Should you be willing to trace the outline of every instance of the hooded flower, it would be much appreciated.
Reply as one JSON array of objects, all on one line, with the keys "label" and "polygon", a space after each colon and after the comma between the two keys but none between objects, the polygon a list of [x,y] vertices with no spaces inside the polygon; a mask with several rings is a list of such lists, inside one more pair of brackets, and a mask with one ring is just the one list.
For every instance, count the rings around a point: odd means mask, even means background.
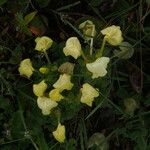
[{"label": "hooded flower", "polygon": [[43,96],[44,93],[47,88],[47,85],[44,80],[40,82],[41,83],[35,84],[33,86],[33,91],[35,95],[39,97],[39,96]]},{"label": "hooded flower", "polygon": [[110,44],[114,46],[119,45],[123,40],[122,33],[119,26],[112,25],[112,26],[106,28],[102,30],[101,31],[102,34],[106,36],[104,37],[106,41]]},{"label": "hooded flower", "polygon": [[42,114],[45,115],[49,115],[50,114],[52,109],[58,105],[57,102],[53,101],[49,98],[45,97],[38,97],[37,102],[38,107],[42,110]]},{"label": "hooded flower", "polygon": [[43,37],[37,37],[35,40],[36,43],[35,50],[42,52],[44,52],[49,49],[52,45],[53,41],[52,39],[46,36],[41,36]]},{"label": "hooded flower", "polygon": [[65,126],[60,124],[59,122],[57,129],[53,132],[52,133],[54,137],[58,142],[63,143],[64,142],[66,137],[65,136]]},{"label": "hooded flower", "polygon": [[62,74],[64,75],[60,75],[59,79],[57,80],[55,84],[53,84],[53,86],[54,88],[59,89],[60,93],[61,92],[64,90],[71,90],[73,86],[73,83],[71,83],[70,79],[71,81],[71,76],[67,74]]},{"label": "hooded flower", "polygon": [[82,30],[84,35],[87,40],[88,40],[92,39],[90,38],[96,35],[95,25],[94,25],[92,21],[88,20],[85,21],[79,25],[79,29],[81,29]]},{"label": "hooded flower", "polygon": [[33,73],[34,69],[32,66],[32,64],[30,60],[31,59],[23,59],[25,60],[21,61],[20,66],[18,69],[18,70],[20,74],[20,75],[24,75],[28,77],[29,79]]},{"label": "hooded flower", "polygon": [[71,55],[73,57],[76,59],[80,56],[81,56],[81,46],[80,42],[77,37],[72,37],[68,39],[66,43],[66,45],[63,49],[64,54],[67,56]]},{"label": "hooded flower", "polygon": [[109,64],[110,59],[107,57],[101,57],[97,59],[92,63],[87,63],[86,66],[88,70],[92,73],[93,73],[92,77],[93,79],[96,78],[105,76],[107,74],[107,70],[106,70],[108,62]]},{"label": "hooded flower", "polygon": [[81,103],[84,103],[91,107],[94,100],[94,98],[99,96],[99,92],[89,84],[87,83],[86,82],[83,86],[83,88],[81,88],[82,95],[81,98]]},{"label": "hooded flower", "polygon": [[60,93],[59,89],[54,89],[50,91],[49,96],[51,100],[55,101],[59,101],[64,98]]}]

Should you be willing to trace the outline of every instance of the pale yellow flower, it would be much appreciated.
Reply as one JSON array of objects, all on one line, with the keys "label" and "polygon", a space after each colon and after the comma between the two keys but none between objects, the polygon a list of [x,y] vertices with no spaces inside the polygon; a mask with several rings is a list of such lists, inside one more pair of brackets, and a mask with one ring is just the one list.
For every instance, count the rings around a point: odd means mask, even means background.
[{"label": "pale yellow flower", "polygon": [[114,46],[119,45],[123,40],[122,33],[119,26],[112,25],[112,26],[106,28],[102,30],[101,31],[102,34],[106,36],[104,37],[106,41],[110,44]]},{"label": "pale yellow flower", "polygon": [[21,61],[20,66],[18,69],[18,70],[20,74],[20,75],[24,75],[29,78],[30,78],[33,73],[34,69],[32,66],[32,64],[30,60],[31,59],[23,59],[25,60]]},{"label": "pale yellow flower", "polygon": [[85,21],[79,25],[79,29],[81,29],[82,30],[86,40],[89,40],[96,35],[96,33],[95,26],[93,22],[89,20],[87,20]]},{"label": "pale yellow flower", "polygon": [[73,83],[71,83],[70,79],[71,81],[71,76],[67,74],[62,74],[64,75],[60,75],[59,79],[56,81],[57,82],[53,84],[53,87],[57,89],[59,89],[60,93],[61,92],[64,90],[71,90],[73,86]]},{"label": "pale yellow flower", "polygon": [[35,40],[36,43],[35,50],[42,52],[44,52],[49,49],[52,45],[53,41],[52,39],[46,36],[41,36],[43,37],[37,37]]},{"label": "pale yellow flower", "polygon": [[65,134],[66,130],[65,132],[65,126],[60,124],[59,122],[57,129],[53,132],[52,133],[54,137],[58,142],[63,143],[64,142],[66,137]]},{"label": "pale yellow flower", "polygon": [[94,98],[99,96],[99,92],[89,84],[88,83],[84,83],[86,84],[83,84],[83,88],[81,88],[82,95],[81,98],[81,102],[86,104],[91,107],[94,100]]},{"label": "pale yellow flower", "polygon": [[49,98],[45,97],[38,97],[37,102],[38,107],[42,110],[42,114],[45,115],[49,115],[50,114],[52,109],[56,107],[57,107],[58,103],[57,105],[57,102],[53,101]]},{"label": "pale yellow flower", "polygon": [[59,101],[64,98],[61,94],[59,89],[54,89],[50,91],[49,96],[51,100],[55,101]]},{"label": "pale yellow flower", "polygon": [[92,73],[93,73],[92,77],[93,79],[96,78],[105,76],[107,73],[107,69],[106,71],[107,66],[108,62],[109,64],[110,58],[106,57],[101,57],[97,59],[92,63],[87,63],[86,66],[88,70]]},{"label": "pale yellow flower", "polygon": [[46,67],[42,67],[38,70],[43,74],[47,73],[49,69]]},{"label": "pale yellow flower", "polygon": [[66,43],[66,45],[63,49],[64,54],[67,56],[71,55],[73,57],[76,59],[80,56],[81,56],[81,46],[80,42],[77,37],[72,37],[68,39]]},{"label": "pale yellow flower", "polygon": [[40,83],[36,84],[33,85],[33,91],[35,95],[39,97],[39,96],[43,96],[43,95],[47,88],[47,85],[43,79]]}]

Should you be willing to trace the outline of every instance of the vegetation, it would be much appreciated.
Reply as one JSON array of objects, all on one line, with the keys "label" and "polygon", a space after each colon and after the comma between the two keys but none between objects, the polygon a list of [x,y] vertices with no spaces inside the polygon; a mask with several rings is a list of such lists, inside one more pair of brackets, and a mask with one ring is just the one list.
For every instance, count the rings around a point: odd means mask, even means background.
[{"label": "vegetation", "polygon": [[150,54],[150,24],[149,20],[150,8],[150,0],[80,0],[82,1],[70,0],[0,0],[0,88],[0,149],[5,150],[73,150],[79,149],[84,150],[150,150],[150,90],[149,60]]}]

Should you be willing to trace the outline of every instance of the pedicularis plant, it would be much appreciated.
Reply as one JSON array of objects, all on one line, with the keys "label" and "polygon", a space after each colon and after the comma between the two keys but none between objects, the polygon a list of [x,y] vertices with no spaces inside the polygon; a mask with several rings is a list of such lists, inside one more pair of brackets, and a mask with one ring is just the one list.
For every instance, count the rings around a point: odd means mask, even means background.
[{"label": "pedicularis plant", "polygon": [[[20,64],[19,70],[20,74],[28,78],[30,78],[34,72],[39,75],[40,74],[39,82],[33,84],[33,92],[37,97],[37,105],[41,111],[43,115],[53,116],[57,119],[58,123],[55,131],[52,131],[54,138],[61,143],[65,142],[66,136],[66,131],[62,117],[66,113],[64,108],[68,106],[67,104],[76,105],[76,113],[84,106],[88,107],[92,107],[93,103],[97,101],[101,101],[101,95],[103,95],[102,91],[107,90],[106,87],[102,87],[101,82],[109,77],[106,76],[111,76],[111,65],[115,59],[113,58],[117,57],[126,59],[131,57],[133,53],[128,47],[133,47],[127,42],[123,41],[122,31],[121,31],[119,26],[114,25],[107,27],[100,32],[103,38],[100,49],[93,49],[93,41],[98,32],[95,27],[92,21],[88,20],[79,25],[79,28],[82,32],[87,44],[82,47],[81,43],[77,37],[70,37],[66,42],[65,46],[61,51],[64,57],[69,57],[68,61],[64,61],[61,65],[57,67],[57,60],[52,64],[51,60],[48,55],[48,50],[52,47],[53,43],[52,39],[46,36],[38,37],[35,40],[36,45],[34,49],[45,55],[45,57],[47,60],[47,65],[36,68],[32,67],[32,61],[28,58],[24,59]],[[108,51],[107,45],[112,47],[114,50],[113,54]],[[48,76],[51,76],[52,80],[49,80]],[[84,47],[89,47],[89,52],[87,52],[87,48]],[[116,48],[121,50],[115,50]],[[32,79],[34,80],[34,76]]]}]

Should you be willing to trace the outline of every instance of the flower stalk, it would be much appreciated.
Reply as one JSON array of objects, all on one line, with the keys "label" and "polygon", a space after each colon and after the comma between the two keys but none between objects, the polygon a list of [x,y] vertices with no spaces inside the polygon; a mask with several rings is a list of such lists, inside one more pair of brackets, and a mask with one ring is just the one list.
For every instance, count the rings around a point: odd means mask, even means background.
[{"label": "flower stalk", "polygon": [[51,64],[50,60],[46,51],[44,51],[44,54],[46,58],[49,65]]},{"label": "flower stalk", "polygon": [[106,43],[106,39],[104,37],[102,43],[100,50],[97,52],[96,58],[99,58],[103,56],[104,48]]}]

